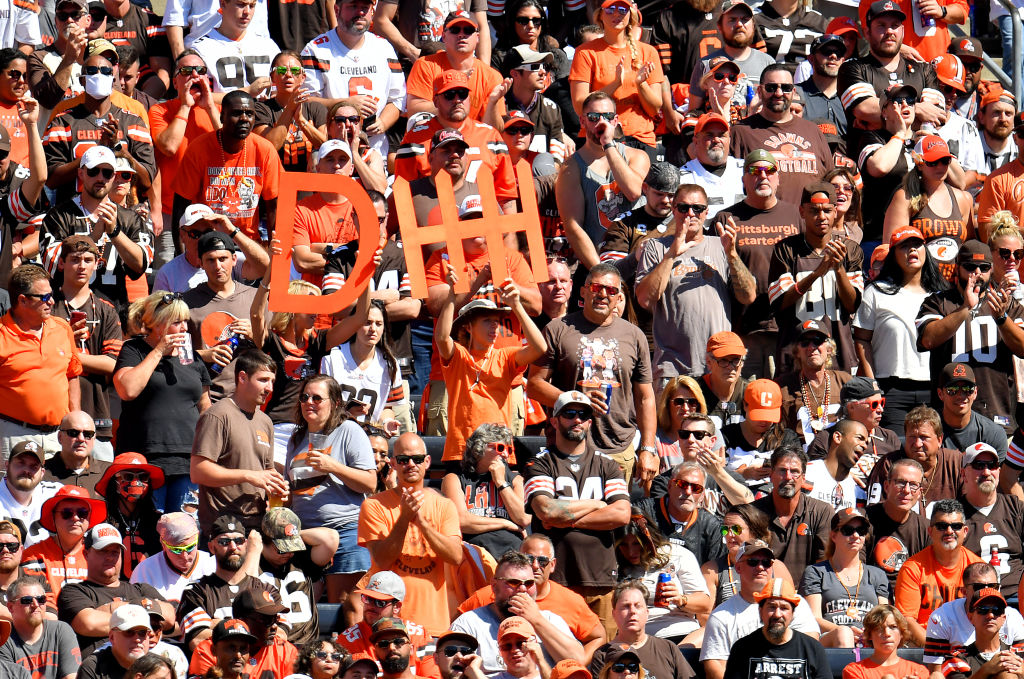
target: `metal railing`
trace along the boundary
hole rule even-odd
[[[1016,7],[1011,0],[996,0],[1008,11],[1012,24],[1013,53],[1012,76],[1008,76],[992,57],[983,53],[983,63],[1000,83],[1003,87],[1012,91],[1019,105],[1022,100],[1024,82],[1022,82],[1022,60],[1024,60],[1024,22],[1021,17],[1021,8]],[[952,35],[963,38],[966,34],[958,25],[950,25],[949,29]]]

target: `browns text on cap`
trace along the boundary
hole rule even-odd
[[[448,144],[456,143],[462,145],[464,149],[469,146],[461,132],[453,128],[443,128],[438,130],[433,134],[431,142],[431,148],[436,148]]]
[[[925,135],[918,140],[914,148],[914,153],[926,162],[933,162],[943,158],[952,157],[947,144],[942,138],[936,135]]]

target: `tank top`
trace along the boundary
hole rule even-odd
[[[572,156],[579,168],[581,179],[581,187],[584,195],[585,211],[582,227],[596,248],[600,246],[606,231],[613,222],[632,207],[619,189],[610,169],[604,174],[598,173],[585,163],[578,151]],[[622,143],[615,142],[615,149],[625,160],[626,156]]]
[[[718,582],[718,586],[715,593],[715,599],[714,606],[716,607],[732,597],[739,591],[740,585],[740,580],[738,574],[733,566],[729,564],[729,556],[727,554],[715,560],[715,564],[717,569]]]
[[[944,217],[938,216],[927,203],[911,220],[911,225],[921,231],[925,238],[927,249],[936,263],[941,274],[951,283],[955,283],[956,269],[956,258],[960,247],[967,239],[967,218],[962,215],[953,188],[946,184],[952,207],[951,215]]]

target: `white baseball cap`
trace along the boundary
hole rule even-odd
[[[179,226],[184,227],[190,226],[201,220],[210,218],[216,215],[211,208],[204,204],[192,204],[187,207],[179,221]]]
[[[112,150],[105,146],[96,145],[91,147],[84,152],[80,159],[80,167],[91,169],[104,164],[111,166],[112,168],[116,166],[116,158]]]
[[[556,416],[567,406],[571,404],[583,405],[592,410],[593,406],[592,401],[584,394],[577,390],[569,390],[561,393],[555,402],[551,413]]]
[[[352,151],[350,146],[346,141],[335,139],[330,139],[323,143],[317,151],[316,158],[317,162],[331,153],[338,150],[342,150],[348,159],[352,160]]]
[[[152,631],[149,613],[141,606],[134,604],[127,604],[120,606],[111,613],[109,625],[111,629],[117,629],[123,631],[127,631],[142,628]]]

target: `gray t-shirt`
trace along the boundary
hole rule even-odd
[[[306,460],[309,449],[308,437],[304,437],[295,447],[289,445],[285,467],[292,495],[292,509],[306,527],[327,526],[337,530],[355,524],[358,520],[360,506],[365,496],[350,489],[336,476],[319,472],[309,466]],[[332,458],[346,466],[361,470],[376,469],[375,458],[367,435],[354,420],[346,420],[329,435],[327,441],[328,451]]]
[[[189,264],[184,254],[180,254],[160,268],[156,275],[153,290],[165,290],[171,292],[185,292],[208,280],[205,270]],[[246,260],[245,254],[239,250],[237,254],[237,261],[232,271],[234,279],[238,281],[242,281],[242,268]]]
[[[674,260],[668,284],[654,311],[653,332],[655,348],[654,357],[654,374],[656,378],[705,374],[706,343],[714,333],[731,330],[729,283],[730,268],[720,238],[716,236],[705,236],[702,241]],[[660,239],[650,239],[644,242],[637,273],[637,284],[665,258],[675,236],[671,235]]]
[[[821,607],[823,618],[838,625],[861,625],[864,615],[879,603],[879,597],[888,598],[888,579],[884,572],[875,566],[863,565],[860,583],[852,586],[845,586],[840,581],[830,562],[825,561],[807,567],[804,572],[798,593],[805,597],[812,594],[820,594],[822,598]],[[850,616],[850,608],[856,608],[856,616]]]
[[[739,67],[741,76],[737,84],[733,97],[733,101],[741,105],[749,104],[747,90],[756,90],[759,83],[761,73],[768,65],[776,63],[774,59],[766,53],[756,49],[751,49],[750,53],[746,59],[741,61],[733,60]],[[728,57],[723,48],[708,54],[692,71],[690,86],[690,92],[702,98],[706,97],[705,92],[700,85],[701,80],[708,70],[708,65],[713,58],[720,57]],[[753,91],[749,96],[753,97]]]
[[[23,641],[17,631],[12,629],[10,637],[0,648],[0,666],[19,667],[32,672],[33,679],[58,679],[78,672],[81,660],[81,655],[77,638],[70,625],[62,621],[44,620],[42,636],[35,644],[28,644]]]

